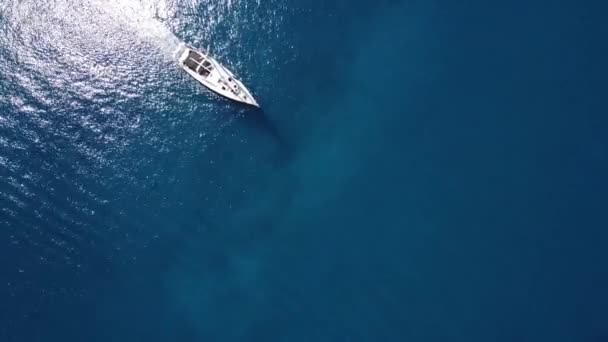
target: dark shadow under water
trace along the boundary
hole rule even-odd
[[[254,108],[247,106],[248,108],[237,115],[237,122],[248,128],[256,130],[258,134],[268,135],[276,145],[277,149],[277,157],[276,162],[281,163],[289,162],[293,154],[292,146],[275,123],[268,116],[264,109],[260,108]],[[245,105],[237,104],[241,106]]]

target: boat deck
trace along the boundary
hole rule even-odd
[[[187,67],[196,72],[200,75],[206,77],[210,74],[212,70],[210,62],[198,53],[190,49],[187,59],[183,62]]]

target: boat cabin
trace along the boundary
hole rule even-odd
[[[196,51],[190,50],[187,59],[183,62],[188,68],[202,76],[206,78],[213,70],[213,64],[205,57],[207,56],[202,55]]]

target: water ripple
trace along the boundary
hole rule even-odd
[[[12,287],[34,288],[37,283],[47,293],[82,293],[78,286],[45,274],[68,274],[75,278],[84,271],[94,274],[116,265],[136,262],[139,251],[182,226],[166,224],[182,214],[202,218],[226,202],[217,199],[225,189],[220,172],[213,168],[217,146],[244,110],[220,99],[186,77],[175,65],[172,55],[180,40],[208,47],[249,84],[255,74],[273,74],[280,65],[264,39],[280,35],[281,9],[269,3],[243,1],[197,0],[164,1],[160,0],[20,0],[0,1],[0,242],[0,246],[10,258],[0,258],[0,267],[11,275]],[[189,198],[183,193],[189,178],[208,186]],[[185,213],[183,203],[199,200],[204,203]],[[256,91],[268,93],[269,81],[259,81]],[[259,27],[259,41],[252,43],[251,27]]]

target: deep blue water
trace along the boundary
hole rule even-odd
[[[608,341],[608,191],[607,6],[599,1],[517,1],[498,3],[479,1],[343,1],[89,0],[2,0],[0,12],[0,341]],[[210,49],[251,87],[264,110],[244,108],[207,92],[176,67],[170,55],[180,40]]]

